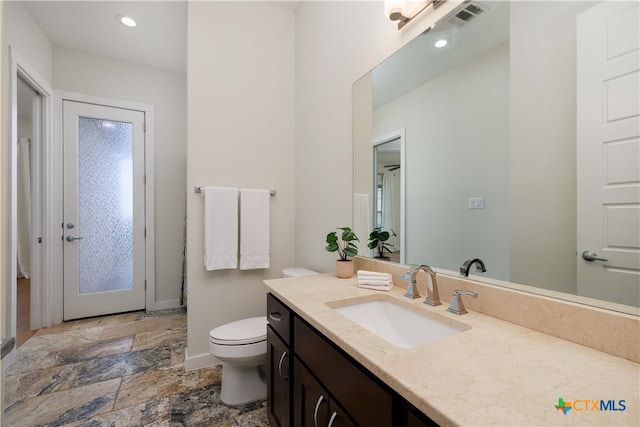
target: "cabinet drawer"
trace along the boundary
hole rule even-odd
[[[321,335],[298,318],[294,316],[294,351],[326,388],[354,420],[361,426],[392,426],[393,401],[392,396],[345,356],[335,348]]]
[[[285,344],[289,345],[291,341],[291,313],[289,309],[274,296],[270,292],[267,295],[267,320],[271,326],[285,343]]]

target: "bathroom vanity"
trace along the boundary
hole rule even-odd
[[[412,300],[402,297],[404,290],[397,286],[388,293],[358,288],[356,279],[338,279],[332,273],[299,278],[267,280],[268,354],[268,408],[270,423],[277,426],[352,426],[498,425],[635,425],[639,417],[639,365],[635,362],[561,339],[471,310],[463,317],[447,313],[448,289],[441,306],[431,307],[422,304],[423,298]],[[403,348],[396,346],[341,314],[337,309],[346,305],[381,300],[398,305],[422,315],[463,326],[461,332],[429,343]],[[578,402],[586,399],[605,401],[608,411],[583,411]],[[560,398],[565,402],[576,402],[575,409],[565,414],[557,406]]]
[[[364,426],[415,427],[436,425],[356,361],[274,296],[271,292],[267,297],[267,315],[269,323],[267,332],[268,348],[268,415],[272,425],[281,427],[292,426],[311,427],[330,426],[335,427]]]

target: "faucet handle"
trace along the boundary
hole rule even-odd
[[[420,297],[415,280],[416,279],[412,276],[418,267],[418,265],[411,265],[408,271],[403,275],[398,276],[402,278],[407,282],[407,288],[404,296],[408,298],[415,299]]]
[[[460,315],[468,313],[464,306],[461,296],[464,295],[469,296],[473,298],[477,298],[478,294],[472,291],[458,290],[454,290],[452,300],[451,298],[450,305],[446,310],[457,315]]]
[[[398,274],[398,277],[408,282],[411,280],[411,270],[410,270],[403,274]]]

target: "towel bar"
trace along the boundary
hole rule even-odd
[[[194,189],[194,193],[202,193],[202,187],[198,186],[195,186]],[[270,195],[271,197],[275,197],[277,192],[275,191],[277,190],[270,190]]]

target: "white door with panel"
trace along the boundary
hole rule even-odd
[[[130,311],[145,308],[145,199],[144,194],[145,112],[65,100],[63,106],[64,171],[63,233],[64,259],[64,320]]]
[[[577,16],[577,81],[578,223],[577,260],[578,294],[634,306],[640,305],[640,31],[640,5],[636,2],[604,2]]]

